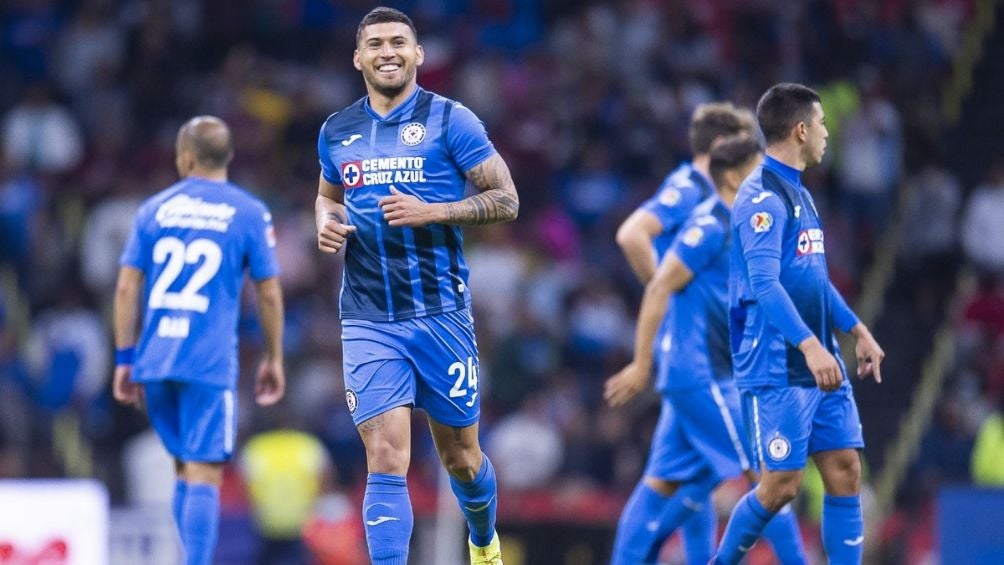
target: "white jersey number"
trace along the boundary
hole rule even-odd
[[[153,261],[158,264],[167,263],[151,289],[148,305],[152,309],[173,309],[204,313],[208,310],[210,299],[198,293],[218,272],[222,259],[222,252],[218,244],[208,239],[197,239],[187,245],[180,239],[173,237],[164,237],[157,241],[153,250]],[[204,262],[192,275],[180,292],[168,292],[167,289],[171,287],[181,273],[185,264],[195,265],[204,257]]]
[[[474,361],[474,357],[468,356],[466,364],[459,360],[448,367],[448,374],[451,378],[455,378],[455,382],[449,393],[450,398],[457,398],[466,396],[470,393],[471,399],[467,404],[468,407],[472,407],[477,396],[478,380],[478,368]]]

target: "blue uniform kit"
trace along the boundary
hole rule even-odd
[[[256,282],[274,277],[280,272],[274,251],[275,242],[271,216],[265,205],[234,184],[189,177],[148,199],[141,207],[119,263],[144,272],[146,305],[142,332],[137,343],[132,380],[144,384],[150,421],[170,453],[183,461],[220,462],[232,456],[236,431],[236,409],[234,395],[238,374],[236,329],[239,313],[239,297],[246,267]]]

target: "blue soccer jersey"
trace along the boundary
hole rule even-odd
[[[146,200],[137,213],[133,229],[120,260],[120,264],[141,270],[145,276],[145,308],[142,331],[137,344],[132,380],[136,382],[171,380],[198,382],[228,387],[235,386],[238,374],[236,327],[239,313],[239,300],[245,267],[255,281],[276,277],[279,270],[273,248],[275,244],[271,215],[265,205],[234,184],[189,177]]]
[[[731,245],[730,210],[717,196],[713,196],[695,208],[689,220],[683,225],[670,250],[694,275],[689,284],[673,296],[672,306],[668,312],[666,327],[671,337],[668,350],[663,353],[665,362],[661,363],[656,386],[662,392],[706,387],[711,381],[732,378],[732,362],[729,348],[727,307],[728,297],[729,251]]]
[[[833,333],[833,326],[848,332],[858,321],[830,283],[826,261],[823,229],[811,195],[801,183],[799,172],[768,156],[762,165],[745,180],[738,193],[733,212],[732,227],[736,242],[731,253],[730,298],[730,328],[737,384],[741,387],[774,386],[817,386],[797,344],[814,334],[834,355],[839,355]],[[751,271],[751,264],[769,265],[780,264],[777,272]]]
[[[319,159],[324,179],[343,188],[349,223],[358,229],[348,238],[340,303],[342,318],[378,321],[395,321],[459,310],[469,307],[468,270],[462,255],[462,236],[459,226],[435,224],[418,228],[389,226],[377,202],[390,194],[391,187],[430,203],[459,201],[465,195],[466,172],[496,153],[481,121],[464,105],[417,87],[410,97],[384,117],[373,111],[366,97],[328,118],[322,127],[318,142]]]
[[[642,204],[640,208],[647,211],[657,217],[664,228],[654,242],[658,257],[662,258],[672,244],[681,227],[687,220],[696,206],[714,194],[714,188],[709,179],[689,163],[683,163],[666,176],[656,193]]]

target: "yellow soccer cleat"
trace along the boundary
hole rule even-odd
[[[503,565],[501,554],[501,547],[498,534],[495,532],[490,543],[484,547],[475,546],[469,539],[469,544],[471,561],[471,565]]]

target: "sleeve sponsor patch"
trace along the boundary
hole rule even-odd
[[[675,188],[668,188],[659,195],[659,202],[664,205],[669,206],[674,206],[680,202],[682,196],[679,190]]]
[[[773,224],[773,218],[771,214],[767,212],[756,212],[751,218],[750,223],[755,233],[763,233],[769,231]]]
[[[702,240],[704,236],[704,232],[702,228],[694,226],[690,228],[683,234],[682,241],[684,244],[690,247],[696,247]]]

